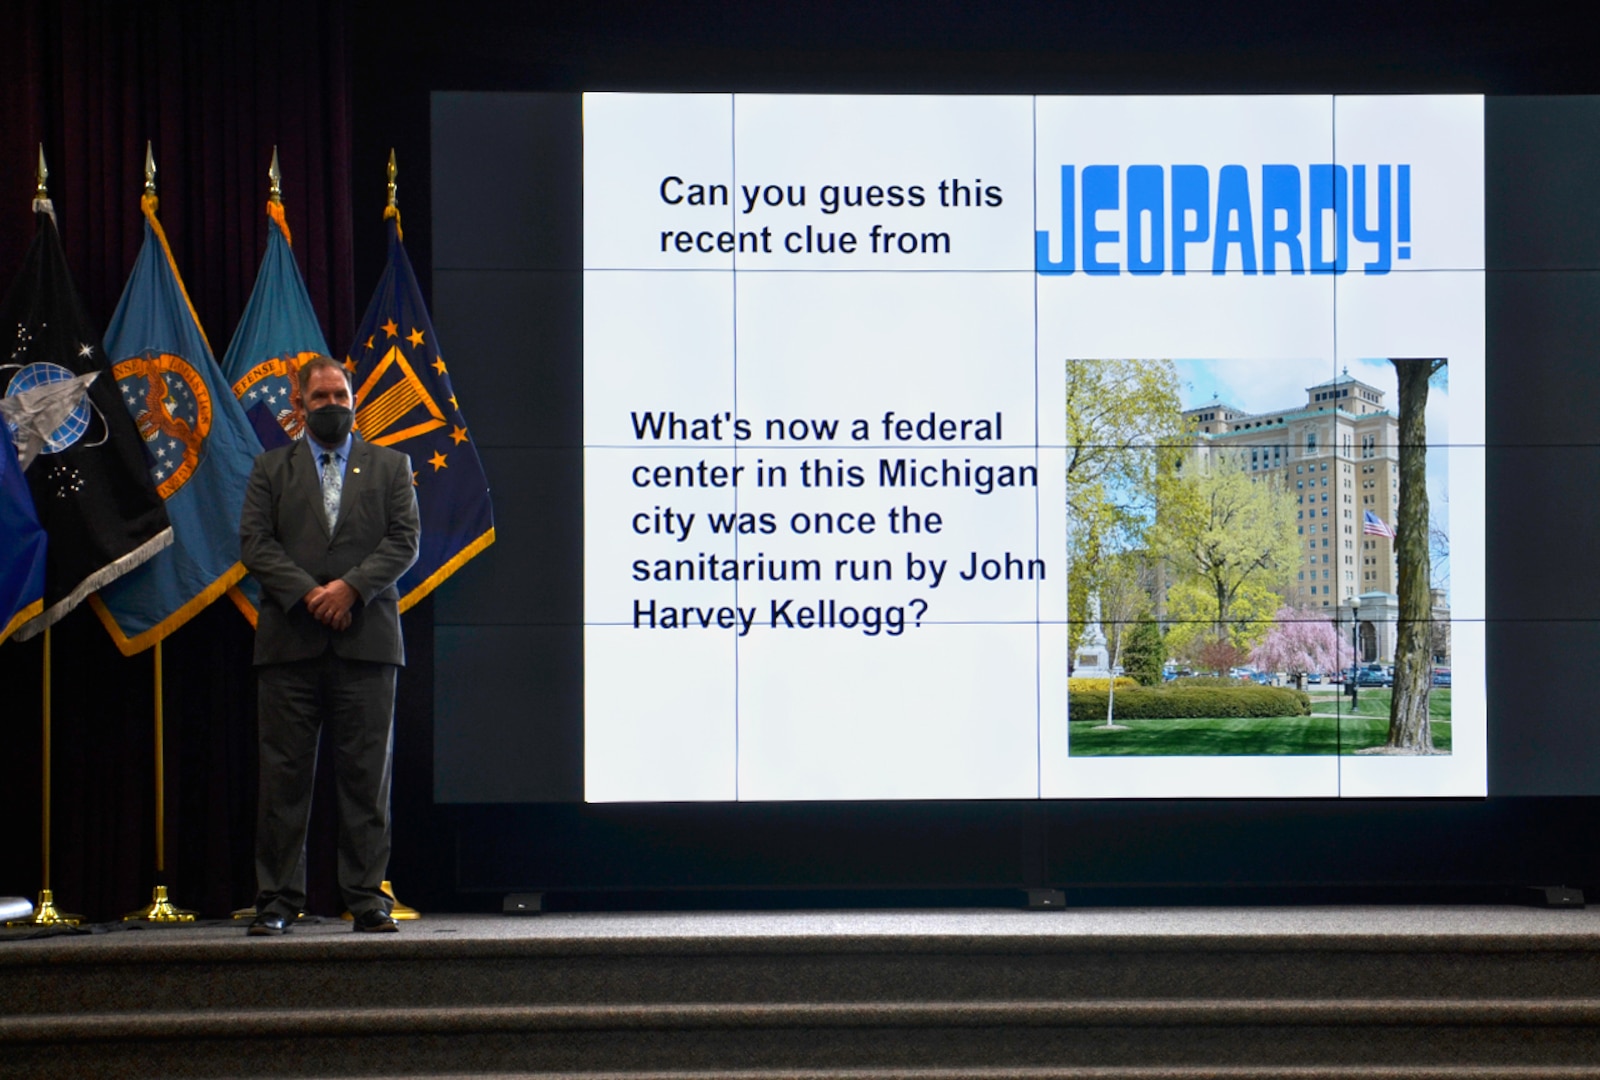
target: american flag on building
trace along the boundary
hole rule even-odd
[[[1363,534],[1383,536],[1392,540],[1396,535],[1394,528],[1385,522],[1371,510],[1365,510],[1363,520]]]

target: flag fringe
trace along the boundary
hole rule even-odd
[[[113,615],[98,594],[92,595],[89,602],[124,657],[135,655],[171,635],[245,576],[247,572],[242,563],[235,563],[231,568],[157,625],[146,630],[132,638],[127,637]]]
[[[185,302],[195,326],[207,348],[208,352],[212,351],[206,334],[195,309],[177,265],[164,231],[156,215],[158,204],[158,196],[147,194],[141,197],[141,209],[149,225],[160,243],[175,281]]]
[[[494,542],[495,538],[495,529],[491,526],[487,531],[464,548],[416,587],[398,601],[398,611],[404,613],[429,594],[459,568]]]
[[[32,619],[38,616],[43,608],[43,599],[34,602],[18,611],[4,628],[0,628],[0,644],[2,644]],[[17,640],[23,640],[20,636]]]
[[[228,587],[227,596],[232,602],[253,629],[257,627],[259,615],[257,610],[241,589],[236,585]]]
[[[175,537],[170,525],[141,546],[98,569],[80,582],[68,595],[40,613],[36,619],[19,629],[18,640],[27,640],[58,622],[96,591],[135,569],[174,543]]]
[[[267,205],[267,213],[269,217],[281,231],[285,241],[292,246],[292,240],[284,209],[281,203],[269,201]]]

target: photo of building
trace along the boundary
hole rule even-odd
[[[1350,374],[1348,366],[1336,377],[1305,388],[1305,399],[1270,411],[1248,411],[1219,397],[1183,410],[1183,430],[1194,440],[1192,457],[1203,468],[1226,464],[1293,492],[1301,560],[1286,585],[1286,600],[1301,610],[1327,609],[1347,636],[1353,611],[1359,623],[1360,662],[1392,662],[1398,586],[1394,533],[1399,504],[1398,420],[1385,389]],[[1447,626],[1449,611],[1445,591],[1434,589],[1435,619]],[[1448,633],[1440,633],[1439,660],[1448,659]]]

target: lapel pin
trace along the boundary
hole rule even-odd
[[[354,467],[352,471],[357,474],[359,474],[361,470],[359,467]]]

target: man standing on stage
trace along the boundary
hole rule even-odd
[[[381,890],[389,856],[393,710],[397,668],[405,662],[395,583],[418,557],[420,524],[409,457],[353,436],[352,386],[343,366],[321,355],[300,366],[295,414],[305,427],[306,438],[258,456],[249,479],[241,522],[242,560],[262,588],[254,656],[258,674],[260,777],[256,854],[258,893],[250,935],[282,934],[305,906],[305,846],[320,728],[329,724],[338,797],[338,882],[357,931],[396,932],[390,900]]]

